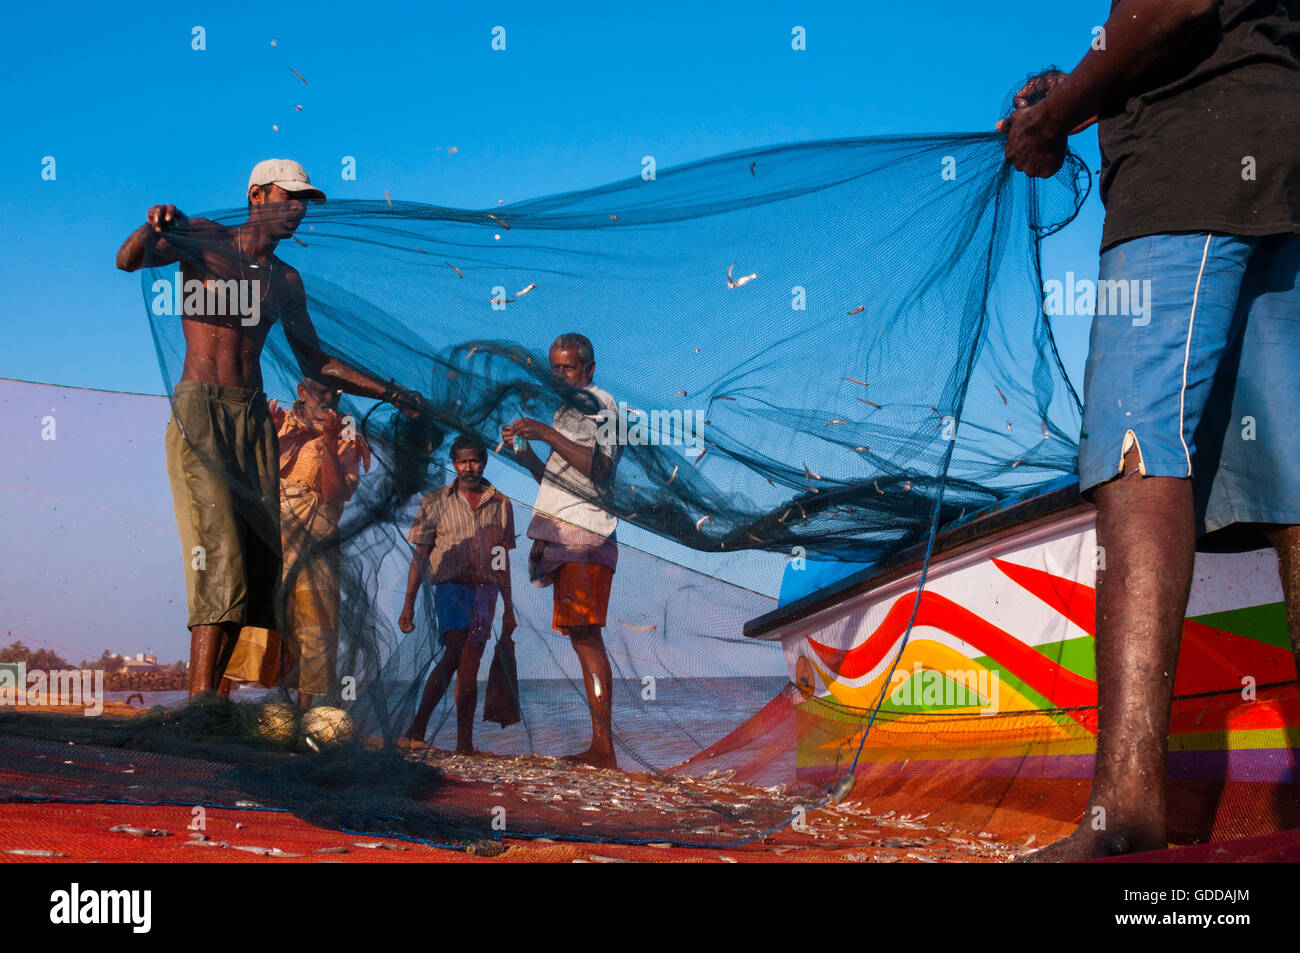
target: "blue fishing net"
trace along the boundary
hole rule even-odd
[[[1087,168],[1074,156],[1048,181],[1019,176],[1003,158],[1000,134],[869,138],[800,144],[729,155],[598,188],[478,211],[379,200],[316,204],[275,254],[300,274],[311,319],[325,353],[422,395],[427,419],[447,433],[472,432],[496,446],[502,425],[524,415],[547,420],[567,398],[549,379],[547,347],[562,332],[583,332],[595,345],[596,383],[625,407],[624,450],[613,485],[597,502],[620,518],[697,550],[792,550],[864,562],[918,540],[928,527],[939,481],[946,479],[943,521],[1073,471],[1081,408],[1059,361],[1041,303],[1039,240],[1073,218],[1088,190]],[[158,306],[173,295],[174,267],[146,269],[142,283],[164,378],[169,388],[179,378],[185,349],[180,320]],[[262,360],[267,393],[291,396],[302,372],[279,322],[274,324]],[[247,276],[225,230],[204,234],[171,233],[172,243]],[[250,216],[242,207],[205,216],[233,230]]]

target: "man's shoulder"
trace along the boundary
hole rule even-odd
[[[421,510],[440,506],[447,496],[450,487],[454,486],[454,481],[442,485],[430,491],[423,496],[421,500]]]
[[[614,398],[606,391],[593,384],[587,387],[586,391],[596,398],[602,408],[610,410],[617,411],[618,405]]]
[[[213,220],[205,218],[188,218],[187,223],[188,229],[195,231],[199,231],[216,235],[232,236],[237,230]]]
[[[301,291],[304,287],[300,273],[295,267],[283,261],[280,257],[275,256],[275,268],[285,286],[292,290]]]

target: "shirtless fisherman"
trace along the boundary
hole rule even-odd
[[[123,271],[177,264],[182,282],[210,282],[208,295],[186,296],[181,320],[186,346],[182,375],[175,388],[166,439],[168,470],[185,561],[191,645],[189,695],[216,690],[243,626],[277,627],[272,597],[281,573],[279,458],[277,436],[262,388],[260,357],[269,329],[279,319],[303,374],[348,393],[388,401],[410,417],[418,413],[419,395],[385,384],[323,353],[306,307],[304,288],[298,272],[273,254],[279,241],[291,237],[305,215],[305,203],[326,201],[298,162],[271,158],[255,165],[248,183],[248,221],[234,228],[204,219],[189,219],[171,204],[151,207],[145,224],[131,234],[117,253],[116,266]],[[241,306],[230,308],[222,293]]]

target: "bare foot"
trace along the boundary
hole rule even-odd
[[[617,769],[616,757],[613,752],[597,751],[589,748],[584,752],[563,756],[560,760],[570,763],[583,764],[598,768]]]
[[[1161,839],[1153,837],[1147,832],[1129,832],[1095,831],[1085,825],[1064,839],[1017,859],[1016,863],[1067,863],[1118,856],[1133,853],[1165,849],[1169,845]]]
[[[476,749],[471,746],[460,746],[458,745],[454,752],[456,755],[477,756],[485,756],[489,757],[494,756],[491,752],[487,752],[479,749]]]
[[[399,750],[418,751],[422,751],[429,748],[429,745],[422,740],[408,737],[401,737],[396,740],[395,745]]]

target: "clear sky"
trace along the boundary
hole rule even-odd
[[[155,202],[172,202],[190,214],[242,204],[251,165],[270,156],[296,158],[332,198],[396,198],[477,209],[639,175],[642,155],[654,155],[659,169],[739,149],[818,139],[914,132],[963,132],[991,127],[1007,95],[1026,75],[1053,63],[1068,69],[1080,58],[1110,5],[1103,0],[1026,4],[736,3],[685,4],[361,3],[328,1],[309,4],[26,4],[9,8],[0,41],[0,80],[5,90],[5,145],[0,151],[0,300],[5,314],[0,377],[157,394],[163,388],[136,277],[114,270],[114,250]],[[1094,193],[1079,220],[1046,244],[1044,278],[1095,274],[1102,209]],[[1062,317],[1054,325],[1067,369],[1079,387],[1089,319]],[[37,538],[3,556],[4,574],[59,560],[59,540]],[[0,519],[32,504],[31,494],[0,487]],[[0,632],[38,623],[46,633],[70,628],[66,620],[9,620],[0,603]],[[1095,133],[1073,142],[1093,170],[1098,164]],[[109,642],[136,652],[157,642],[126,634]],[[169,506],[154,509],[129,516],[166,525]],[[156,446],[157,477],[164,467],[159,433],[138,435]],[[356,181],[340,178],[344,156],[356,157]],[[806,30],[806,50],[790,48],[795,26]],[[505,28],[506,50],[492,50],[493,28]],[[195,50],[194,27],[202,27],[203,50]]]

